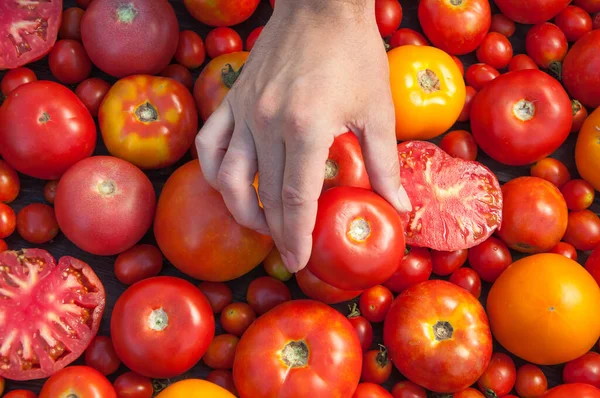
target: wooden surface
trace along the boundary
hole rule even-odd
[[[90,264],[103,282],[107,293],[107,304],[99,334],[108,335],[111,314],[115,301],[125,291],[125,286],[118,282],[113,274],[113,264],[116,257],[97,257],[84,252],[74,246],[60,233],[53,242],[39,246],[49,251],[57,258],[66,255],[71,255],[83,260]],[[21,192],[17,200],[11,204],[16,212],[29,203],[44,202],[43,195],[44,181],[32,179],[21,175]],[[258,9],[251,19],[236,27],[244,40],[252,29],[266,23],[272,12],[268,0],[262,0]],[[204,39],[210,28],[193,19],[187,12],[181,0],[171,0],[179,20],[181,30],[190,29],[200,33]],[[491,160],[480,152],[479,160],[495,172],[502,183],[519,176],[528,174],[528,168],[507,167]],[[234,300],[243,302],[248,284],[253,278],[264,274],[262,267],[258,267],[252,273],[229,283],[234,293]],[[417,17],[417,0],[401,0],[404,16],[401,26],[420,30]],[[576,173],[573,152],[576,137],[572,136],[553,156],[563,161],[569,168],[574,177]],[[148,173],[158,196],[168,176],[179,166],[188,161],[189,156],[173,167]],[[527,27],[519,26],[516,34],[510,39],[516,53],[524,53],[524,39]],[[47,65],[47,59],[28,66],[36,72],[39,79],[53,79]],[[543,367],[551,385],[561,384],[562,366]],[[8,382],[8,390],[26,388],[38,392],[44,380],[22,383]],[[205,377],[210,370],[200,362],[189,372],[174,380],[195,377]],[[16,233],[6,241],[11,249],[36,246],[25,242]],[[166,262],[162,275],[173,275],[190,280]],[[287,282],[295,299],[304,297],[294,280]],[[108,155],[99,135],[98,145],[94,155]],[[381,325],[375,325],[374,349],[381,340]],[[385,386],[389,388],[403,377],[395,370],[392,377]],[[114,79],[94,69],[93,76],[104,78],[114,84]],[[466,67],[476,61],[473,55],[461,57]],[[484,303],[490,286],[485,282],[480,302]],[[151,230],[143,240],[147,243],[155,243]],[[74,0],[64,0],[64,8],[75,6]],[[597,214],[600,210],[600,202],[597,198],[593,208]],[[347,314],[347,303],[335,307]],[[455,128],[469,129],[468,124],[458,124]],[[588,256],[580,252],[580,263]],[[195,80],[201,69],[192,71]],[[122,365],[119,374],[127,370]],[[219,325],[216,333],[222,333]],[[516,358],[518,365],[524,363]],[[117,375],[112,375],[109,379],[113,380]],[[4,75],[0,71],[0,79]],[[497,346],[498,351],[503,349]]]

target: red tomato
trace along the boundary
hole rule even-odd
[[[109,83],[99,78],[89,78],[80,83],[76,88],[75,93],[87,108],[93,117],[97,117],[100,106],[102,101],[111,87]]]
[[[54,1],[28,2],[26,7],[20,1],[3,1],[0,15],[0,70],[17,68],[42,58],[50,51],[56,40],[62,16],[62,1]],[[15,36],[14,32],[19,32]]]
[[[55,238],[59,231],[59,227],[57,221],[54,210],[51,206],[40,203],[36,203],[25,206],[21,209],[17,215],[16,224],[17,231],[22,238],[28,242],[36,244],[43,244]]]
[[[585,268],[594,278],[600,286],[600,244],[592,252],[585,264]]]
[[[0,376],[14,380],[29,380],[47,377],[68,365],[79,357],[97,333],[105,306],[105,292],[101,282],[88,264],[71,257],[62,257],[57,264],[51,254],[41,249],[24,249],[18,252],[6,250],[0,254],[0,262],[3,266],[3,277],[0,281],[0,288],[4,296],[3,315],[5,320],[0,325],[0,331],[8,361],[0,370]],[[76,334],[72,335],[67,332],[67,327],[77,330]],[[69,326],[65,325],[64,320],[68,320]]]
[[[350,307],[351,311],[348,318],[358,337],[362,348],[366,352],[370,348],[373,341],[373,329],[371,323],[363,317],[355,304]]]
[[[397,270],[383,285],[396,293],[400,293],[409,287],[424,281],[428,280],[431,275],[433,266],[430,252],[427,248],[413,247],[411,248],[407,248],[407,252],[401,262]]]
[[[380,346],[380,349],[366,352],[363,357],[363,361],[361,377],[361,382],[368,382],[378,384],[382,384],[388,380],[392,371],[392,364],[388,357],[387,350],[384,346]]]
[[[1,80],[0,86],[2,94],[5,96],[7,96],[18,87],[22,85],[34,81],[38,81],[37,77],[34,72],[30,69],[25,67],[20,67],[8,71]]]
[[[488,391],[493,392],[499,397],[506,395],[513,389],[516,379],[516,370],[514,362],[509,356],[503,353],[494,353],[486,370],[477,382],[478,386],[482,392],[488,393]]]
[[[587,181],[580,179],[573,179],[562,186],[561,191],[566,202],[568,209],[575,211],[587,209],[589,207],[593,204],[595,197],[595,190]]]
[[[228,333],[241,337],[247,329],[256,319],[256,314],[253,308],[248,304],[240,302],[235,302],[226,306],[221,312],[220,321],[224,330]]]
[[[177,48],[174,56],[178,63],[190,69],[195,69],[200,67],[204,63],[206,56],[206,51],[204,43],[201,37],[196,32],[189,30],[184,30],[179,33],[179,38]]]
[[[209,32],[206,38],[206,50],[209,57],[214,59],[222,55],[238,52],[243,50],[243,43],[239,34],[233,29],[226,27],[218,27]]]
[[[586,251],[593,250],[600,242],[600,219],[596,213],[586,209],[587,210],[575,211],[569,212],[567,228],[563,238],[564,241],[573,245],[577,250]]]
[[[4,239],[0,239],[0,253],[4,252],[4,251],[8,250],[8,246]]]
[[[531,167],[530,172],[531,176],[542,178],[552,183],[560,189],[572,178],[567,167],[560,160],[552,158],[544,158],[534,163]]]
[[[600,29],[600,12],[596,14],[593,21],[593,29],[595,30]]]
[[[17,173],[8,163],[1,159],[0,160],[0,203],[10,203],[16,199],[19,193],[20,189],[20,179]]]
[[[246,300],[252,307],[259,316],[265,313],[280,304],[291,300],[291,293],[289,289],[284,283],[279,280],[269,276],[264,276],[253,280],[248,286],[246,294]]]
[[[111,338],[106,336],[96,336],[85,351],[85,362],[86,366],[92,367],[104,375],[109,375],[116,372],[120,366],[121,362],[114,349]]]
[[[505,35],[495,32],[489,32],[484,38],[480,45],[477,49],[476,54],[477,58],[481,63],[485,63],[497,69],[502,69],[508,66],[513,56],[513,49],[511,43]]]
[[[468,67],[465,74],[465,80],[468,85],[473,87],[477,91],[479,91],[490,82],[501,75],[496,69],[489,65],[481,63],[477,63],[479,64],[474,64]]]
[[[9,237],[15,231],[16,225],[16,216],[13,209],[4,203],[0,203],[0,238],[3,239]]]
[[[352,187],[336,187],[325,192],[320,197],[316,223],[313,234],[313,247],[311,256],[307,266],[319,279],[343,290],[362,290],[387,281],[397,269],[404,253],[404,236],[400,216],[392,206],[380,196],[369,190]]]
[[[576,250],[574,246],[568,243],[562,241],[558,243],[548,252],[559,254],[571,259],[575,261],[577,261],[578,255]]]
[[[211,342],[206,352],[203,357],[203,360],[206,365],[212,369],[228,370],[232,369],[237,346],[239,342],[239,338],[230,334],[222,334],[215,337]]]
[[[257,319],[243,335],[238,345],[233,370],[234,381],[240,396],[255,397],[280,397],[295,398],[304,397],[308,394],[333,398],[349,397],[356,388],[360,377],[362,362],[362,352],[359,340],[351,324],[339,312],[324,304],[310,300],[295,300],[284,303]]]
[[[347,132],[335,138],[333,144],[330,148],[328,158],[326,162],[325,177],[322,192],[337,186],[347,186],[360,188],[371,189],[369,178],[366,169],[359,140],[353,132]]]
[[[550,20],[566,7],[572,0],[533,0],[529,1],[515,0],[497,0],[496,3],[502,13],[515,22],[526,24],[538,24]]]
[[[460,158],[464,160],[475,160],[477,156],[477,145],[472,135],[468,132],[464,130],[455,130],[445,134],[439,144],[440,148],[453,157]],[[466,103],[465,106],[466,107],[471,105]],[[472,89],[474,91],[471,87],[467,87]]]
[[[44,197],[47,202],[51,204],[54,204],[56,189],[58,184],[58,180],[51,180],[46,183],[44,187]]]
[[[405,45],[415,45],[428,46],[429,44],[428,40],[420,33],[412,29],[408,28],[402,28],[395,31],[392,35],[389,40],[389,44],[391,49]]]
[[[383,338],[393,363],[408,379],[434,392],[457,392],[465,389],[477,381],[484,372],[492,356],[492,338],[486,314],[478,300],[465,290],[450,283],[440,280],[431,280],[411,287],[398,296],[394,302],[384,324]]]
[[[465,71],[464,66],[461,60],[457,57],[453,55],[451,55],[452,58],[455,62],[460,71],[461,75],[465,76],[464,75]]]
[[[237,0],[234,2],[227,0],[184,0],[184,4],[188,11],[194,18],[207,25],[216,27],[221,26],[233,26],[245,21],[253,14],[261,0]]]
[[[564,59],[562,73],[562,81],[570,95],[580,101],[582,104],[591,108],[596,108],[600,106],[600,77],[597,72],[600,68],[600,30],[595,30],[584,36],[575,43]]]
[[[40,179],[57,179],[69,168],[80,160],[91,156],[95,148],[96,140],[96,128],[93,120],[85,106],[71,90],[57,83],[46,81],[39,81],[21,86],[9,95],[0,109],[0,155],[19,172]]]
[[[116,392],[109,380],[102,374],[91,367],[83,366],[72,366],[63,369],[51,376],[44,384],[40,393],[39,398],[60,398],[72,396],[90,398],[117,398]]]
[[[584,383],[589,384],[597,388],[600,388],[600,355],[596,352],[589,352],[584,355],[567,363],[563,370],[563,379],[564,383]]]
[[[457,0],[449,2],[440,2],[436,0],[420,0],[418,11],[419,21],[426,35],[434,46],[454,55],[462,55],[472,52],[481,44],[491,25],[491,12],[489,2],[485,0]]]
[[[88,7],[92,0],[75,0],[75,3],[80,7],[86,9]]]
[[[386,287],[379,284],[364,291],[361,295],[359,301],[359,308],[362,316],[370,322],[374,323],[383,322],[391,305],[394,298],[392,292]]]
[[[469,250],[468,260],[470,265],[484,281],[493,283],[500,275],[512,262],[512,256],[506,244],[500,240],[492,236],[485,241]]]
[[[181,65],[177,64],[169,64],[160,74],[160,76],[170,78],[179,82],[189,90],[191,90],[193,85],[193,79],[190,71],[185,67]]]
[[[264,269],[267,274],[283,282],[290,280],[294,275],[288,271],[282,259],[280,252],[279,252],[275,246],[263,262]]]
[[[600,2],[597,0],[575,0],[573,4],[579,7],[580,7],[589,13],[593,13],[600,12]]]
[[[527,33],[525,42],[527,54],[534,60],[539,67],[548,68],[554,73],[560,76],[560,63],[566,56],[568,48],[568,43],[565,34],[554,24],[546,22],[532,27]]]
[[[491,171],[479,163],[451,157],[434,144],[421,141],[409,141],[398,145],[402,182],[412,203],[413,210],[403,214],[408,245],[427,247],[441,251],[454,251],[471,247],[487,239],[500,224],[502,201],[499,183]],[[439,196],[434,192],[444,192]],[[465,225],[465,219],[470,221]]]
[[[233,297],[232,291],[225,283],[219,282],[202,282],[197,286],[207,298],[212,309],[215,314],[221,313],[228,305],[232,303]]]
[[[507,37],[511,37],[515,33],[516,29],[515,23],[503,14],[500,13],[492,15],[491,20],[490,32],[497,32]]]
[[[453,272],[448,281],[470,292],[475,298],[479,298],[481,294],[481,280],[477,272],[470,268],[462,267]]]
[[[295,274],[296,280],[301,291],[309,298],[328,304],[335,304],[350,300],[361,294],[362,290],[350,291],[346,291],[333,286],[323,281],[314,275],[308,268],[305,268]]]
[[[571,133],[575,133],[580,131],[585,121],[589,115],[587,110],[578,100],[573,100],[572,103],[573,117],[573,121],[571,131]]]
[[[148,244],[141,244],[132,247],[119,254],[114,264],[114,270],[116,278],[122,283],[126,285],[131,285],[140,281],[158,275],[162,269],[163,261],[163,257],[161,252],[156,246]]]
[[[590,15],[586,11],[579,7],[575,6],[569,6],[555,17],[555,23],[564,33],[568,41],[574,42],[592,30],[592,20]]]
[[[563,398],[567,397],[588,398],[600,398],[600,389],[599,389],[588,384],[576,383],[572,384],[566,384],[555,387],[547,391],[541,398]]]
[[[128,288],[118,299],[113,310],[110,327],[115,350],[125,365],[133,371],[150,378],[168,378],[177,376],[185,372],[195,365],[205,353],[215,333],[215,322],[209,302],[199,289],[185,280],[173,277],[161,276],[143,280]],[[193,335],[195,338],[183,339],[183,334]]]
[[[246,51],[250,52],[258,39],[264,28],[264,26],[260,26],[256,28],[248,35],[248,36],[246,40]]]
[[[77,7],[72,7],[65,10],[62,15],[62,20],[58,34],[59,39],[65,39],[76,40],[81,41],[81,20],[85,11],[81,8]]]
[[[525,398],[532,398],[541,396],[547,391],[548,385],[546,377],[540,368],[531,364],[525,364],[518,369],[516,374],[515,389],[519,396]]]
[[[471,112],[471,129],[478,146],[493,159],[507,165],[526,165],[543,159],[559,148],[569,135],[573,117],[570,99],[558,81],[538,70],[522,70],[501,75],[483,88],[474,99]]]
[[[427,398],[427,394],[425,389],[410,381],[403,381],[396,383],[392,389],[393,398]]]
[[[66,39],[57,41],[50,53],[48,60],[50,69],[53,75],[56,79],[64,84],[76,84],[84,80],[90,75],[92,68],[92,64],[84,49],[82,44],[78,41]]]
[[[38,397],[34,392],[27,390],[13,390],[9,392],[2,396],[4,398],[38,398]]]
[[[168,65],[176,52],[179,34],[179,28],[177,18],[172,7],[167,0],[130,0],[125,3],[120,0],[108,0],[90,3],[81,21],[81,33],[83,44],[91,60],[98,68],[107,73],[118,78],[135,74],[158,74]]]
[[[382,38],[386,38],[392,35],[399,27],[401,23],[403,15],[402,7],[398,0],[375,0],[375,13],[377,25]]]
[[[232,393],[237,397],[238,395],[234,382],[232,372],[229,370],[213,370],[207,375],[206,380],[215,384],[216,384]]]
[[[368,382],[359,384],[351,398],[394,398],[389,392],[379,385],[374,383],[369,383]]]
[[[509,64],[508,68],[509,72],[528,69],[540,69],[532,58],[525,54],[516,54],[513,58]]]
[[[470,118],[470,114],[473,100],[478,91],[474,88],[470,86],[466,86],[466,94],[465,103],[462,111],[459,116],[457,121],[462,122],[467,122]],[[450,152],[443,147],[441,148],[448,152]],[[473,139],[473,143],[475,143],[474,141]],[[441,142],[440,145],[441,147]]]
[[[154,391],[153,385],[151,379],[133,372],[128,372],[121,375],[114,381],[114,386],[118,398],[152,398]]]
[[[453,398],[483,398],[487,397],[477,390],[473,388],[468,388],[466,389],[461,391],[453,395]],[[502,397],[507,398],[507,396]]]
[[[432,258],[432,265],[433,273],[440,276],[447,276],[464,265],[468,256],[468,252],[465,248],[451,252],[432,250],[431,254]]]

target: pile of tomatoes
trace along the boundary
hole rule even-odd
[[[204,179],[193,143],[198,130],[232,88],[264,26],[250,26],[276,6],[254,0],[118,0],[32,1],[3,0],[0,9],[0,139],[0,396],[8,398],[247,398],[300,397],[363,398],[489,397],[600,398],[600,318],[600,221],[596,196],[600,181],[600,0],[375,0],[376,20],[388,53],[402,180],[414,209],[402,215],[372,190],[357,137],[351,132],[338,136],[329,152],[309,265],[294,275],[288,273],[271,238],[237,225],[220,196]]]

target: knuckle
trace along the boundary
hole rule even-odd
[[[218,172],[217,177],[217,184],[220,190],[228,193],[235,192],[240,185],[241,184],[241,180],[238,174],[234,172],[231,168],[224,164]]]
[[[273,95],[267,94],[263,94],[256,102],[254,115],[256,126],[262,129],[267,126],[276,118],[277,108],[277,103],[276,99]]]
[[[284,185],[282,189],[282,201],[284,206],[291,207],[302,207],[309,203],[310,199],[306,193],[291,185]]]
[[[276,208],[280,206],[282,201],[281,196],[271,189],[261,187],[259,184],[259,196],[265,210]]]

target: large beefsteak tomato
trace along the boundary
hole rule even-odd
[[[587,181],[593,186],[595,190],[600,191],[600,173],[597,171],[600,170],[600,106],[587,118],[579,133],[575,150],[575,156],[577,169],[581,177]]]
[[[545,22],[553,18],[569,5],[572,0],[529,0],[525,1],[521,0],[495,0],[495,2],[503,14],[514,21],[525,24],[537,24]]]
[[[586,106],[593,108],[600,107],[600,73],[597,72],[600,70],[600,30],[596,29],[580,38],[572,47],[563,61],[562,80],[569,94]]]

